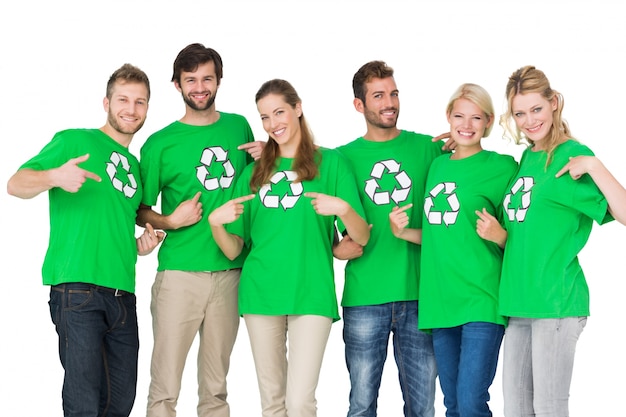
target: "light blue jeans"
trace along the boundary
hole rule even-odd
[[[405,301],[370,306],[348,307],[343,308],[345,355],[351,383],[348,417],[375,417],[377,413],[377,401],[384,365],[386,359],[390,333],[393,333],[394,356],[398,369],[400,384],[404,401],[404,417],[433,417],[437,372],[431,335],[418,330],[418,301]]]
[[[506,417],[524,417],[528,416],[555,417],[569,417],[568,404],[569,392],[574,362],[575,350],[578,339],[587,321],[587,317],[572,317],[557,319],[531,319],[510,317],[504,340],[503,377],[504,403],[504,412]]]

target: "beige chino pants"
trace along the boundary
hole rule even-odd
[[[315,417],[317,412],[315,393],[317,387],[322,361],[332,324],[332,318],[313,315],[266,316],[261,315],[243,315],[249,336],[257,374],[263,417]]]
[[[199,333],[198,370],[198,390],[199,394],[198,417],[228,417],[230,413],[227,397],[227,388],[226,379],[230,363],[230,356],[235,342],[239,324],[238,305],[238,290],[240,269],[212,272],[159,271],[152,288],[151,310],[152,314],[154,342],[151,365],[151,381],[149,390],[147,412],[147,417],[172,417],[176,415],[176,407],[181,387],[181,382],[186,359],[195,337]]]

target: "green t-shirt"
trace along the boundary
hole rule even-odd
[[[368,244],[364,247],[363,256],[347,262],[345,270],[345,281],[342,302],[343,306],[356,306],[375,305],[397,301],[409,301],[418,299],[420,259],[420,246],[395,237],[392,233],[389,222],[389,214],[394,206],[403,206],[413,202],[413,207],[407,212],[410,220],[409,228],[421,228],[422,222],[421,210],[428,170],[433,160],[442,154],[441,143],[432,143],[432,137],[403,130],[399,136],[389,141],[381,142],[368,141],[362,137],[337,148],[350,162],[356,177],[358,189],[368,222],[373,225]]]
[[[505,316],[531,318],[557,318],[583,316],[589,315],[589,290],[577,256],[587,241],[592,229],[593,221],[602,224],[613,219],[608,213],[608,202],[588,174],[575,181],[567,174],[555,179],[555,174],[568,162],[570,157],[593,154],[589,148],[573,140],[569,140],[559,145],[554,151],[552,161],[546,169],[547,152],[542,151],[534,152],[528,148],[523,154],[518,174],[510,181],[503,203],[505,228],[509,231],[505,249],[500,290],[500,314]]]
[[[295,182],[295,172],[291,171],[293,159],[281,158],[269,184],[260,188],[254,199],[246,202],[243,215],[234,223],[227,225],[228,231],[242,237],[251,250],[244,263],[239,286],[239,314],[284,315],[319,315],[339,319],[333,268],[332,244],[335,236],[335,217],[318,215],[311,204],[311,198],[305,197],[303,193],[316,192],[339,197],[351,205],[356,212],[363,216],[363,212],[357,191],[354,177],[347,162],[340,154],[333,150],[319,148],[322,157],[318,177],[311,181]],[[252,173],[253,165],[249,165],[238,180],[236,195],[246,195],[251,193],[249,181]]]
[[[460,160],[450,159],[450,155],[442,155],[432,163],[428,176],[423,207],[422,247],[420,293],[420,329],[447,328],[478,321],[505,325],[505,319],[497,313],[499,284],[503,252],[495,243],[483,239],[476,233],[477,210],[485,209],[500,220],[502,215],[501,201],[511,178],[516,173],[518,166],[513,157],[484,150],[474,155]]]
[[[181,123],[177,121],[150,136],[141,149],[141,169],[144,186],[143,204],[154,206],[160,193],[161,211],[163,215],[170,215],[180,203],[193,198],[198,191],[202,193],[200,199],[203,211],[202,219],[198,223],[176,230],[168,230],[158,254],[158,270],[207,271],[218,271],[241,267],[245,253],[233,261],[225,257],[213,239],[207,217],[216,208],[231,199],[236,179],[251,160],[248,153],[243,150],[237,150],[237,146],[254,140],[249,124],[243,116],[221,112],[218,121],[210,125],[196,126]]]
[[[47,170],[59,167],[70,159],[89,154],[89,158],[78,166],[99,176],[102,182],[88,179],[76,193],[67,192],[57,187],[49,190],[50,235],[48,248],[42,268],[43,281],[44,285],[57,285],[62,283],[81,282],[134,292],[135,288],[135,268],[137,257],[136,241],[134,236],[136,212],[142,197],[139,163],[129,150],[98,129],[72,129],[58,132],[40,153],[20,167],[38,170]]]

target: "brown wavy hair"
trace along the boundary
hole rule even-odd
[[[313,135],[309,127],[303,113],[299,118],[301,138],[292,168],[296,173],[298,182],[313,180],[318,175],[319,171],[318,165],[321,161],[321,155],[314,142]],[[268,183],[276,168],[278,159],[280,156],[280,150],[278,144],[269,136],[260,158],[255,163],[253,173],[250,182],[251,189],[255,192],[264,184]],[[257,92],[255,98],[256,104],[263,98],[271,94],[282,96],[285,102],[294,109],[302,101],[293,86],[287,81],[279,79],[274,79],[264,83]]]

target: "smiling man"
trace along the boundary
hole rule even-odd
[[[245,253],[233,260],[227,258],[214,241],[207,219],[208,213],[231,199],[235,180],[251,159],[247,152],[254,156],[260,155],[261,142],[254,142],[251,129],[244,116],[217,111],[215,101],[222,77],[222,60],[217,51],[194,42],[181,50],[174,61],[172,81],[186,104],[184,116],[149,137],[141,149],[141,167],[144,186],[144,197],[138,215],[138,224],[150,223],[167,231],[168,235],[160,249],[157,275],[153,285],[151,306],[154,340],[147,417],[175,416],[185,361],[194,338],[199,334],[198,368],[199,400],[197,409],[199,417],[227,417],[230,413],[227,401],[226,378],[239,324],[239,317],[237,305],[239,277]],[[161,200],[160,214],[152,210],[160,194]]]
[[[441,143],[433,142],[432,137],[396,128],[400,107],[399,92],[395,82],[393,69],[381,61],[372,61],[362,66],[353,76],[354,104],[356,110],[364,115],[367,131],[363,136],[337,149],[348,158],[355,173],[367,221],[372,225],[370,241],[366,247],[360,248],[348,236],[343,238],[334,251],[336,257],[349,260],[346,265],[345,280],[342,302],[344,327],[345,356],[351,383],[348,417],[376,416],[378,394],[390,336],[393,332],[394,354],[398,369],[406,417],[432,417],[434,413],[436,370],[431,335],[418,331],[418,301],[422,207],[427,173],[431,162],[442,153]],[[397,237],[392,233],[389,216],[401,206],[409,216],[407,236]]]
[[[130,414],[135,398],[139,347],[135,292],[135,265],[137,256],[149,253],[163,238],[163,232],[155,233],[150,224],[139,239],[134,238],[136,213],[142,197],[139,163],[128,149],[131,140],[146,120],[150,90],[148,78],[144,72],[127,63],[110,75],[103,104],[108,118],[101,129],[70,129],[58,132],[40,153],[21,166],[8,182],[8,193],[26,200],[48,190],[50,211],[50,242],[42,270],[44,285],[50,285],[50,314],[59,337],[59,356],[65,372],[62,395],[65,417],[109,416],[125,417]]]

